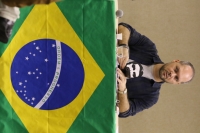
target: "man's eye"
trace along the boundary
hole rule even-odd
[[[178,72],[178,68],[176,66],[175,71],[176,72]]]

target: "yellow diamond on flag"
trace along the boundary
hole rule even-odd
[[[69,23],[55,3],[54,3],[47,6],[43,5],[35,6],[25,20],[1,58],[2,65],[3,71],[0,76],[4,78],[0,82],[2,91],[7,99],[22,122],[29,132],[34,133],[45,132],[60,133],[67,132],[70,127],[97,87],[103,78],[104,74],[90,54]],[[49,110],[41,109],[39,108],[44,104],[37,105],[33,107],[29,105],[21,99],[17,93],[22,93],[22,90],[16,90],[13,85],[13,81],[11,75],[12,63],[15,57],[21,49],[31,42],[37,41],[41,39],[47,39],[56,40],[59,44],[61,42],[71,48],[77,55],[82,63],[84,71],[84,79],[82,87],[80,91],[76,97],[68,104],[59,108]],[[47,96],[48,97],[51,98],[51,93],[57,89],[59,90],[59,85],[56,89],[54,85],[55,90],[49,90],[41,100],[41,104]],[[57,62],[55,73],[58,73],[57,69],[61,63]],[[38,70],[37,68],[34,72],[27,73],[34,75]],[[27,98],[27,102],[36,99],[33,97],[30,99]],[[22,86],[24,88],[28,91],[33,88],[26,88],[26,86]],[[36,54],[30,52],[31,56],[37,56]],[[28,56],[23,59],[26,60],[31,60]],[[66,97],[70,97],[70,93],[66,93]],[[53,78],[57,79],[58,75],[55,74]],[[24,62],[18,62],[22,67]],[[26,93],[23,89],[24,96],[26,99]],[[49,54],[50,54],[47,49],[47,58]],[[38,80],[39,84],[45,84],[43,83]],[[19,82],[20,87],[23,83]],[[48,47],[53,47],[52,45],[48,45]],[[23,82],[32,82],[26,80]],[[58,104],[55,100],[54,104]],[[43,60],[48,62],[48,59]],[[49,83],[53,86],[54,83]],[[72,87],[70,86],[63,86],[66,87]],[[66,54],[64,51],[62,54]],[[15,74],[18,74],[17,70]],[[57,54],[57,59],[59,58]],[[33,86],[34,89],[34,83]]]

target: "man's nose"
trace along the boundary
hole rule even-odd
[[[171,71],[170,73],[169,71],[169,76],[172,77],[176,76],[176,73]]]
[[[170,77],[172,77],[176,76],[176,73],[174,72],[170,72]]]

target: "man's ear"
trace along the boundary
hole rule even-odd
[[[178,59],[174,60],[171,62],[180,62],[180,60]]]

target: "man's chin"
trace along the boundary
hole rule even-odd
[[[166,83],[173,84],[169,82],[163,78],[161,78],[162,82],[164,82]]]
[[[159,75],[161,80],[163,81],[161,82],[166,82],[165,78],[164,78],[160,75]]]

